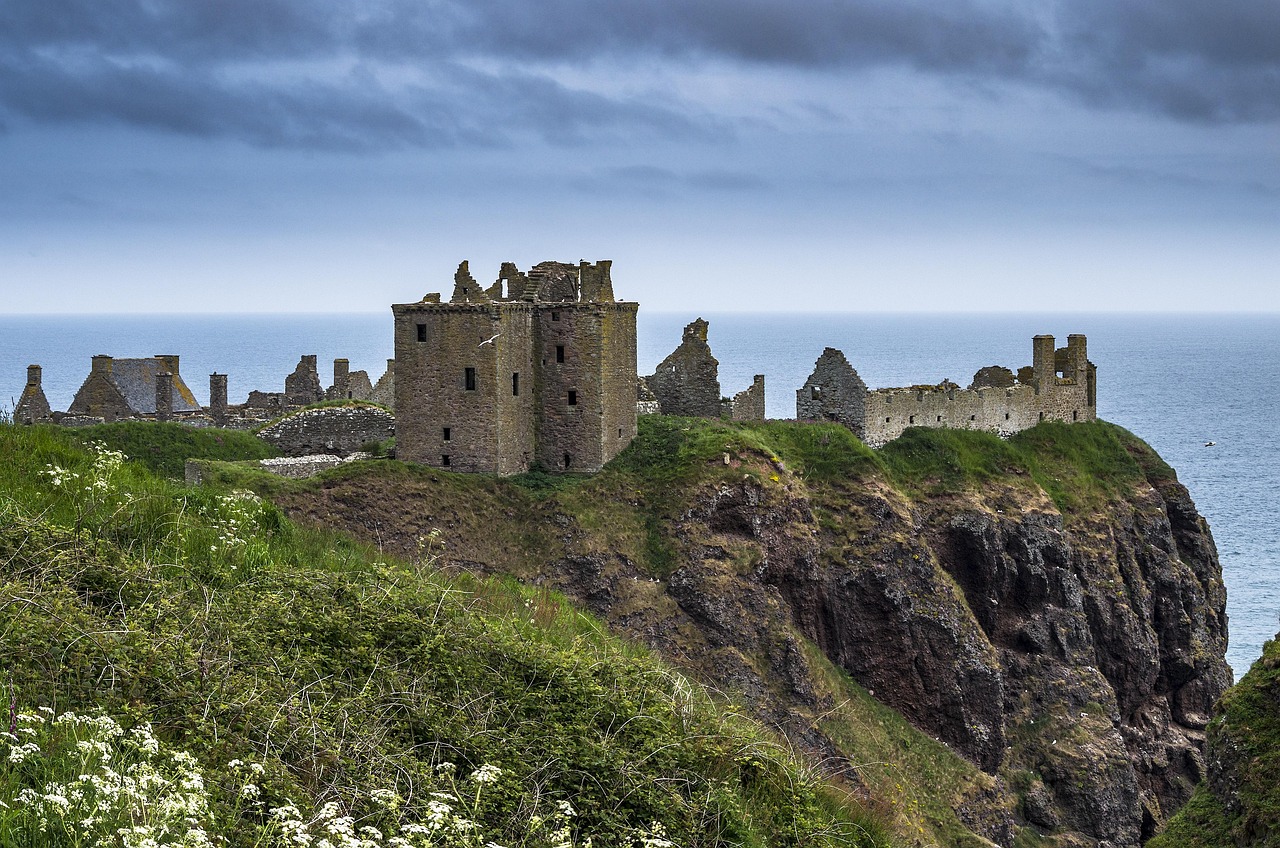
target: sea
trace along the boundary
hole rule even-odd
[[[1230,638],[1228,661],[1242,675],[1280,628],[1280,522],[1276,499],[1280,489],[1280,391],[1272,381],[1280,375],[1280,314],[1050,314],[656,313],[641,310],[638,321],[638,366],[641,374],[649,373],[680,341],[682,327],[697,316],[710,321],[709,341],[719,362],[722,393],[728,396],[747,387],[756,373],[765,375],[768,416],[793,418],[795,394],[825,346],[840,348],[870,387],[939,383],[945,378],[966,386],[977,369],[994,363],[1015,369],[1031,362],[1031,337],[1044,333],[1056,335],[1061,346],[1070,332],[1087,334],[1089,358],[1097,365],[1098,416],[1133,431],[1154,447],[1177,471],[1214,531],[1227,585]],[[89,370],[91,355],[103,353],[126,358],[178,353],[181,375],[202,403],[207,402],[209,373],[227,373],[231,403],[244,401],[250,390],[279,391],[302,354],[317,354],[323,380],[333,359],[344,357],[376,381],[394,352],[390,313],[261,315],[195,314],[0,316],[0,405],[11,410],[25,383],[27,363],[42,364],[45,392],[54,409],[66,409]]]

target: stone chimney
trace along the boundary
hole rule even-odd
[[[92,357],[91,374],[95,373],[110,376],[112,371],[113,357],[109,355],[96,355]]]
[[[157,421],[167,421],[172,417],[173,395],[173,375],[168,371],[157,373],[155,385],[156,390],[155,405],[156,411],[155,416]]]
[[[180,374],[179,367],[179,355],[156,355],[154,358],[162,363],[164,367],[172,376],[176,376]]]
[[[337,399],[345,399],[349,397],[349,360],[345,358],[339,358],[334,360],[333,364],[334,384],[333,383],[334,397]]]
[[[40,388],[42,384],[42,368],[40,365],[32,364],[27,367],[27,386],[35,388]]]
[[[209,412],[216,425],[223,425],[227,417],[228,397],[227,389],[228,385],[227,375],[214,372],[209,379]]]

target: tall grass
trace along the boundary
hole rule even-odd
[[[828,790],[771,734],[648,655],[608,637],[601,625],[552,593],[503,582],[448,577],[434,571],[430,541],[414,561],[397,562],[365,547],[297,528],[261,497],[234,490],[182,489],[102,444],[85,449],[69,433],[0,425],[0,654],[6,657],[7,686],[25,706],[113,715],[123,727],[149,725],[166,749],[191,752],[209,787],[234,786],[237,761],[261,763],[257,808],[242,807],[235,791],[209,793],[210,819],[229,846],[260,845],[269,809],[296,807],[298,821],[345,820],[403,834],[402,823],[429,824],[439,792],[455,792],[451,807],[496,845],[556,844],[531,835],[530,822],[568,804],[576,811],[567,836],[601,845],[759,846],[887,844],[873,817]],[[441,783],[440,765],[449,761],[465,776],[491,765],[499,771],[480,793],[468,783],[465,797]],[[395,823],[368,793],[381,786],[399,798]]]

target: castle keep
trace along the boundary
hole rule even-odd
[[[471,275],[466,261],[459,266],[450,303],[442,303],[439,294],[428,294],[421,302],[393,305],[395,333],[395,394],[397,457],[455,471],[514,474],[539,466],[554,471],[596,472],[632,440],[636,432],[636,303],[615,301],[608,261],[593,263],[542,262],[524,275],[511,263],[503,263],[497,282],[483,289]]]

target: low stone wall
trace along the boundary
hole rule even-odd
[[[259,436],[288,456],[299,457],[323,453],[345,456],[353,453],[370,443],[383,441],[395,434],[395,418],[385,410],[372,406],[339,406],[307,409],[288,416],[260,431]]]

